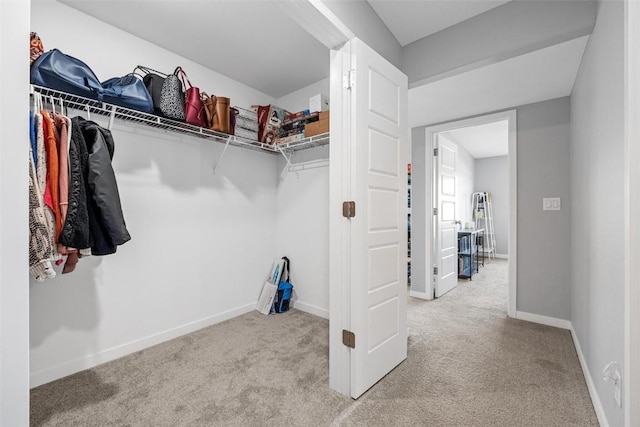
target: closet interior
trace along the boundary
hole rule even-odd
[[[289,143],[269,145],[150,115],[41,87],[33,87],[31,92],[68,110],[71,116],[80,116],[112,131],[115,144],[112,166],[117,178],[123,213],[132,238],[111,257],[88,256],[72,275],[61,275],[42,283],[30,280],[31,387],[36,386],[253,310],[273,260],[285,254],[291,259],[296,280],[292,307],[329,318],[329,237],[329,133]],[[319,93],[329,95],[329,77],[280,97],[268,95],[59,2],[31,1],[31,29],[41,36],[46,50],[57,48],[89,64],[101,79],[128,73],[138,64],[168,70],[180,65],[189,71],[190,80],[217,94],[231,97],[233,105],[274,104],[295,112],[307,108],[309,98]],[[73,38],[61,22],[74,22]]]

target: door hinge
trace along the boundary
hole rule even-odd
[[[438,274],[438,267],[434,267],[433,270],[433,274],[437,276]]]
[[[355,347],[355,335],[352,331],[343,330],[342,333],[342,340],[344,345],[350,348],[354,349]]]
[[[438,148],[434,148],[433,150],[433,154],[434,156],[438,156],[438,152],[439,152]]]
[[[356,208],[355,201],[345,201],[343,202],[342,211],[343,217],[347,218],[351,218],[355,217],[355,210]]]
[[[438,208],[433,208],[433,215],[436,216],[438,215]]]
[[[346,89],[351,89],[355,84],[355,69],[352,69],[343,74],[343,87]]]

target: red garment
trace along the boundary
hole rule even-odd
[[[42,110],[45,141],[45,146],[47,158],[47,175],[45,195],[45,203],[51,208],[54,213],[56,226],[55,233],[55,243],[58,243],[60,233],[62,229],[62,221],[60,209],[59,192],[59,162],[57,146],[59,137],[51,119],[46,111]],[[50,196],[50,200],[47,200],[47,192]]]
[[[59,169],[58,171],[59,175],[59,202],[61,217],[61,224],[64,224],[66,217],[68,205],[69,181],[68,130],[66,117],[60,114],[51,115],[56,128],[59,132],[58,147]]]

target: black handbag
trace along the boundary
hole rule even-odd
[[[153,105],[153,111],[156,115],[181,121],[185,121],[185,103],[182,85],[177,75],[177,68],[174,74],[169,75],[144,66],[138,65],[134,70],[134,74],[138,69],[143,73],[143,81],[151,97]]]

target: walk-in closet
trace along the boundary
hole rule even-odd
[[[406,357],[406,248],[406,215],[407,77],[362,42],[345,39],[331,49],[317,40],[305,40],[323,55],[316,63],[326,68],[310,81],[291,77],[299,85],[266,93],[218,72],[211,58],[195,62],[172,51],[170,36],[153,23],[153,14],[141,22],[135,13],[121,15],[98,3],[33,0],[31,4],[30,30],[38,32],[46,51],[55,48],[87,63],[101,80],[130,73],[138,65],[168,72],[181,65],[195,86],[213,95],[230,97],[232,106],[275,105],[293,112],[309,109],[309,98],[319,94],[331,100],[331,132],[288,144],[256,144],[241,137],[227,136],[192,126],[178,126],[95,101],[89,102],[62,92],[31,86],[30,94],[47,109],[54,109],[95,122],[114,136],[113,170],[117,180],[123,215],[131,239],[109,256],[82,256],[74,272],[64,275],[56,265],[56,277],[40,282],[29,278],[30,322],[30,380],[32,388],[252,311],[274,260],[285,255],[291,259],[294,284],[293,308],[332,321],[330,352],[333,370],[331,387],[344,394],[359,395]],[[342,337],[357,330],[346,322],[350,318],[367,332],[358,336],[363,354],[356,363],[348,358],[354,341]],[[126,31],[133,23],[152,27],[143,38]],[[368,97],[364,104],[348,104],[357,87]],[[273,61],[291,61],[290,73],[296,74],[295,56],[274,55]],[[369,143],[356,145],[345,144],[355,134]],[[166,8],[191,8],[190,3],[166,3]],[[357,391],[350,387],[348,371],[352,368]],[[360,236],[353,252],[350,244],[355,232]],[[283,21],[293,22],[286,11],[279,10]],[[354,311],[353,301],[361,301],[362,311]],[[193,49],[172,48],[192,56]],[[288,32],[273,28],[275,38]],[[357,68],[370,71],[360,77],[355,73]],[[72,36],[68,27],[59,22],[73,22]],[[162,41],[163,48],[153,43],[153,36]],[[233,61],[242,52],[219,61]],[[263,49],[274,49],[268,38]],[[231,37],[243,37],[241,28]],[[208,45],[199,39],[192,46]],[[354,162],[358,155],[367,162]]]

